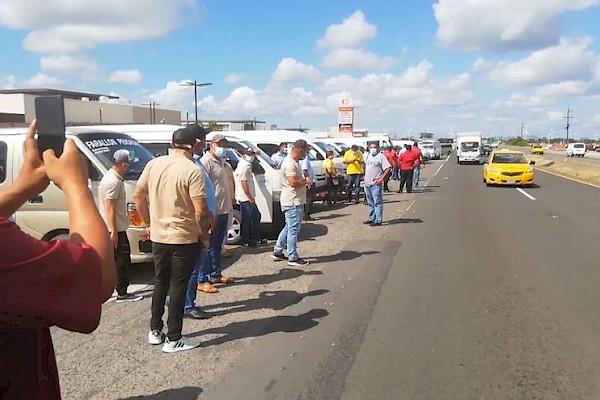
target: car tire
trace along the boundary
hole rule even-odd
[[[232,224],[231,228],[227,232],[227,244],[233,245],[241,243],[241,211],[234,209],[232,212]]]

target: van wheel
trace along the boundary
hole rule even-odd
[[[227,244],[233,245],[241,243],[241,211],[233,209],[232,214],[232,224],[231,228],[227,231]]]
[[[47,235],[42,238],[42,240],[48,241],[55,240],[69,240],[70,236],[68,230],[56,230],[56,231],[48,233]]]

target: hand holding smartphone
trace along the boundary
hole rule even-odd
[[[62,153],[65,141],[65,133],[66,129],[65,124],[64,101],[62,96],[43,96],[35,98],[35,106],[37,125],[37,130],[38,134],[37,138],[40,157],[46,149],[53,149],[56,157],[60,157]]]

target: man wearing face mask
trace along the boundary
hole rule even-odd
[[[284,142],[279,145],[278,151],[271,156],[272,161],[274,161],[277,165],[277,167],[281,167],[281,165],[285,159],[287,155],[287,146]]]
[[[202,156],[201,161],[209,175],[214,185],[216,201],[216,220],[209,238],[209,246],[204,263],[204,267],[198,279],[198,290],[207,293],[215,293],[219,290],[213,285],[217,283],[230,284],[235,280],[221,274],[221,260],[222,244],[227,231],[228,212],[230,208],[231,202],[228,177],[225,168],[228,141],[223,134],[215,134],[212,139],[209,150]]]
[[[234,173],[236,188],[236,198],[240,205],[241,215],[241,238],[242,246],[249,247],[256,247],[261,241],[261,237],[260,226],[261,214],[256,204],[255,195],[255,187],[253,179],[252,164],[255,158],[255,153],[252,148],[247,148],[242,158],[239,162]]]
[[[382,184],[391,172],[391,165],[385,155],[379,152],[379,144],[373,143],[369,145],[369,152],[364,160],[365,166],[365,189],[367,201],[369,209],[369,218],[363,223],[373,226],[379,226],[382,224],[383,212],[383,205]]]

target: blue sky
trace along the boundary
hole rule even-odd
[[[68,0],[0,0],[0,41],[3,55],[0,59],[0,88],[48,87],[119,95],[120,101],[140,104],[155,100],[161,107],[194,113],[193,89],[181,87],[180,83],[190,79],[214,84],[199,91],[199,118],[204,119],[259,119],[283,127],[304,126],[321,132],[337,125],[337,106],[341,98],[351,97],[356,105],[356,127],[402,135],[429,129],[441,137],[452,131],[481,130],[488,134],[517,135],[523,122],[531,136],[564,135],[566,107],[573,109],[572,135],[600,138],[600,95],[599,0],[491,0],[387,1],[327,0],[315,1],[255,0],[87,0],[79,3]]]

